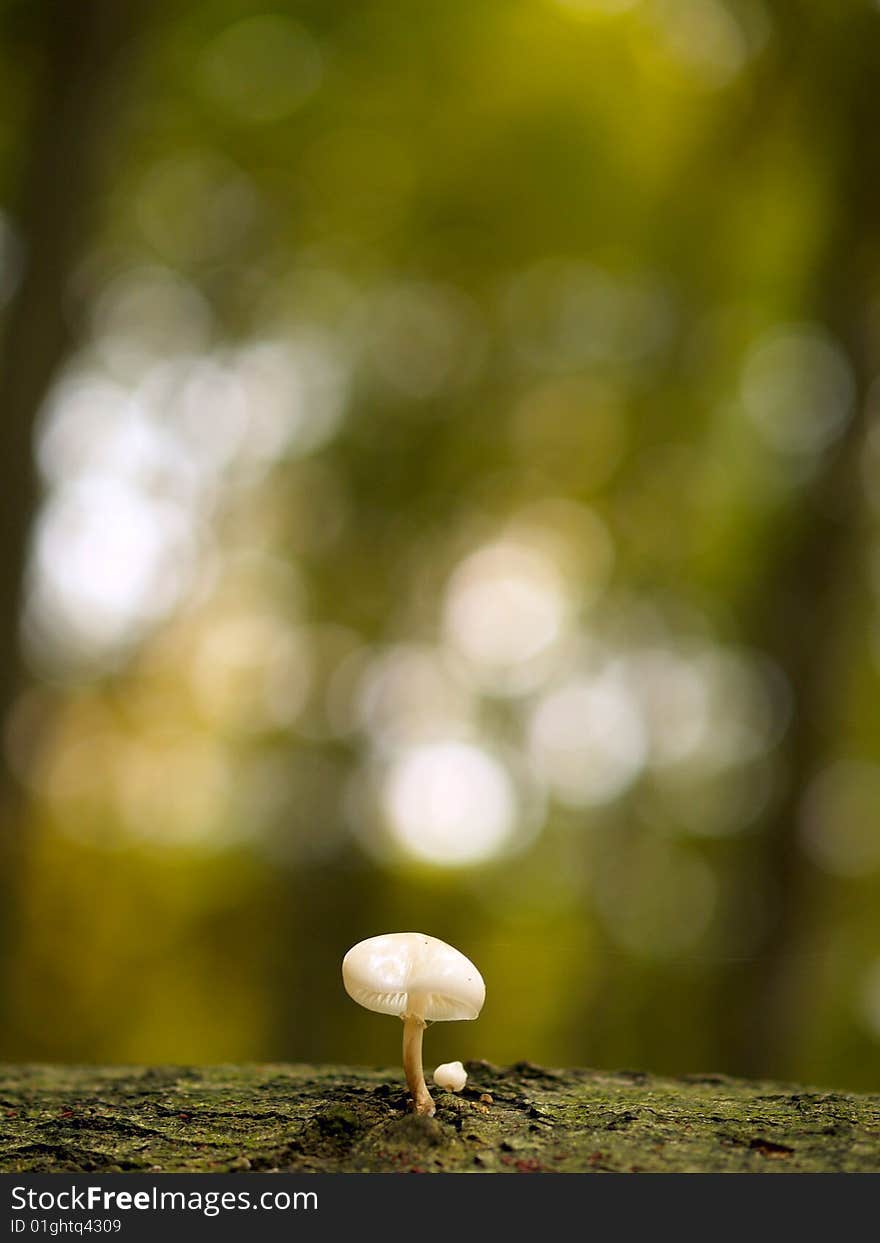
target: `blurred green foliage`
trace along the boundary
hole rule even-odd
[[[880,652],[877,176],[880,9],[868,0],[501,0],[274,4],[183,0],[143,11],[119,57],[100,61],[106,93],[89,233],[64,279],[65,361],[46,381],[32,437],[41,483],[21,611],[27,683],[10,702],[6,743],[12,777],[24,790],[0,1057],[104,1062],[288,1060],[394,1062],[398,1038],[390,1023],[357,1010],[343,993],[338,966],[352,942],[389,929],[421,929],[458,945],[483,971],[489,996],[480,1022],[432,1031],[426,1055],[767,1074],[875,1089],[880,1016]],[[1,295],[13,315],[31,256],[67,208],[63,185],[38,224],[19,213],[17,186],[39,154],[29,127],[45,58],[41,23],[6,5],[0,81]]]

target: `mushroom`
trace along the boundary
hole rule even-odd
[[[433,1074],[434,1083],[440,1088],[454,1092],[460,1092],[466,1085],[468,1077],[461,1060],[449,1063],[442,1064],[436,1068]]]
[[[485,1000],[485,984],[474,964],[452,946],[426,934],[409,932],[386,934],[363,940],[348,951],[341,966],[346,992],[359,1004],[374,1012],[397,1015],[403,1020],[403,1062],[407,1085],[412,1095],[416,1114],[433,1116],[436,1109],[425,1082],[422,1064],[423,1033],[427,1022],[476,1019]]]

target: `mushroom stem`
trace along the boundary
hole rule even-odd
[[[413,1098],[415,1113],[431,1117],[435,1114],[436,1108],[425,1082],[422,1063],[422,1048],[423,1034],[426,1024],[422,1018],[413,1014],[402,1015],[404,1024],[403,1047],[403,1062],[407,1085]]]

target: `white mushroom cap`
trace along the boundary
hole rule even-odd
[[[450,1063],[442,1064],[436,1068],[433,1074],[434,1083],[440,1088],[459,1093],[466,1085],[468,1076],[461,1061],[456,1061]]]
[[[427,1021],[471,1020],[477,1018],[485,999],[485,984],[474,964],[456,949],[440,940],[422,933],[407,932],[381,935],[362,941],[349,950],[344,959],[342,969],[345,989],[354,1000],[369,1010],[400,1016],[411,1014]]]

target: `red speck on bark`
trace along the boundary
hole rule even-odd
[[[522,1173],[531,1173],[544,1172],[547,1168],[540,1162],[534,1158],[518,1159],[515,1164],[518,1171]]]

